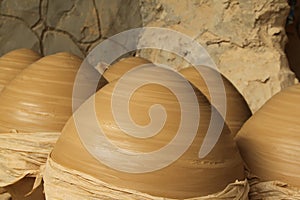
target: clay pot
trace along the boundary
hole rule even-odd
[[[73,83],[77,71],[81,63],[80,59],[68,53],[59,53],[45,57],[30,65],[17,76],[6,88],[0,95],[0,133],[6,132],[51,132],[60,131],[69,117],[71,116],[72,112],[71,104],[72,100],[72,95]]]
[[[221,74],[224,85],[226,94],[226,115],[225,120],[229,127],[231,131],[233,137],[235,136],[247,119],[251,116],[251,112],[249,107],[247,103],[239,92],[228,79],[227,79]],[[135,67],[143,64],[150,63],[150,61],[137,57],[132,57],[130,58],[125,58],[116,63],[109,67],[107,71],[104,72],[103,76],[110,82],[122,76],[127,72]],[[211,97],[208,90],[207,86],[204,80],[197,70],[193,67],[189,67],[178,71],[197,88],[205,95],[207,99],[211,102]],[[205,70],[205,74],[209,75],[207,78],[211,80],[218,78],[218,72],[214,71],[214,70],[204,66],[202,66],[202,70]],[[210,88],[213,90],[219,87],[217,85],[213,85],[214,88]],[[218,97],[223,94],[217,94]],[[218,110],[218,105],[215,105],[217,108]]]
[[[300,84],[285,89],[271,98],[268,102],[249,119],[238,133],[236,139],[243,158],[252,173],[258,176],[263,180],[278,180],[292,185],[293,186],[300,187],[300,145],[300,106],[298,105],[300,101]]]
[[[53,140],[57,140],[56,134],[50,132],[60,131],[69,117],[72,115],[72,97],[73,83],[78,69],[82,61],[77,57],[67,53],[58,53],[41,59],[30,65],[15,77],[5,88],[0,95],[0,133],[19,132],[23,137],[27,131],[31,137],[24,137],[24,141],[19,140],[20,144],[14,140],[15,146],[10,148],[4,148],[2,153],[11,152],[11,154],[5,156],[8,161],[2,164],[1,174],[6,173],[2,170],[7,169],[7,176],[1,178],[1,185],[4,185],[6,190],[10,193],[13,199],[18,200],[30,200],[45,199],[43,192],[43,186],[40,185],[31,192],[35,177],[39,172],[40,165],[44,164],[49,153],[53,146]],[[1,139],[1,144],[12,143],[14,133],[10,133],[5,139]],[[50,138],[44,138],[38,137],[41,132],[49,132]],[[15,161],[18,166],[18,170],[9,170]],[[40,148],[44,145],[43,149],[39,151],[36,150]],[[35,136],[39,140],[34,140]],[[23,178],[24,174],[28,176]]]
[[[17,49],[6,54],[1,57],[0,58],[0,92],[4,87],[4,86],[10,82],[18,74],[29,65],[38,60],[40,57],[38,54],[31,50],[27,49]]]
[[[184,154],[176,161],[164,168],[152,172],[142,173],[123,172],[109,167],[99,161],[89,153],[80,139],[74,120],[74,115],[78,116],[86,111],[85,105],[91,102],[89,100],[83,104],[66,124],[58,141],[51,155],[51,159],[56,163],[69,169],[71,173],[81,172],[100,180],[110,185],[120,188],[137,191],[156,196],[181,199],[183,198],[196,197],[222,191],[229,183],[244,179],[244,173],[243,164],[235,143],[230,135],[230,131],[225,124],[221,135],[217,143],[209,154],[201,160],[198,155],[200,147],[202,143],[210,122],[211,112],[211,105],[202,93],[195,89],[197,100],[200,106],[200,119],[195,139]],[[97,92],[95,96],[95,111],[98,121],[104,132],[106,137],[115,145],[125,150],[137,152],[153,152],[165,146],[175,137],[180,123],[181,117],[180,104],[174,94],[167,88],[161,85],[155,84],[148,84],[136,89],[129,101],[129,111],[133,121],[139,125],[144,126],[151,122],[148,112],[148,109],[155,104],[161,104],[165,109],[167,114],[167,118],[163,127],[158,134],[148,138],[136,138],[126,134],[121,130],[114,119],[112,111],[112,91],[116,88],[117,81],[112,81]],[[151,81],[151,76],[162,76],[162,74],[155,74],[156,70],[154,68],[153,73],[135,76],[126,84],[122,91],[128,92],[130,87],[136,82],[146,79]],[[181,89],[182,83],[171,76],[166,78],[166,81]],[[87,116],[80,118],[80,124],[90,127],[91,118]],[[125,98],[121,92],[117,97],[119,102]],[[90,132],[82,133],[88,135],[97,133],[95,128]],[[179,95],[183,95],[187,91],[180,89]],[[48,183],[49,177],[45,177],[46,187]],[[121,194],[116,199],[124,199]],[[44,172],[50,176],[54,173]],[[120,113],[121,106],[116,108]],[[106,155],[111,155],[109,150]],[[186,135],[190,130],[186,129]],[[136,167],[133,162],[132,168]],[[114,158],[109,156],[109,160]],[[106,148],[100,146],[97,148]],[[60,193],[57,189],[55,192]],[[61,177],[65,176],[61,173]]]
[[[225,119],[226,123],[230,129],[233,137],[235,136],[242,126],[247,119],[251,116],[251,112],[246,102],[243,97],[228,79],[221,75],[223,82],[225,90],[226,96],[226,114]],[[206,84],[203,78],[199,73],[194,67],[190,67],[180,70],[179,72],[197,88],[204,94],[207,99],[211,102],[211,96],[208,89]],[[201,71],[205,73],[206,78],[213,81],[213,80],[218,78],[218,73],[209,67],[201,66]],[[218,87],[217,82],[210,88],[213,91],[218,91]],[[221,97],[222,93],[216,95],[217,97]],[[214,105],[218,110],[220,105]]]
[[[140,66],[144,64],[150,63],[151,62],[147,60],[139,57],[129,57],[127,58],[123,58],[120,60],[111,65],[104,71],[103,75],[100,79],[98,83],[96,91],[97,91],[107,84],[108,83],[119,78],[125,74],[125,73],[134,68]],[[99,71],[102,71],[101,67],[99,65]]]
[[[141,65],[146,64],[151,62],[141,57],[127,57],[129,58],[124,58],[118,61],[112,65],[108,67],[108,68],[103,74],[104,78],[109,82],[111,82],[119,78],[127,72],[132,69]]]

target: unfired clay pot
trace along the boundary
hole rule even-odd
[[[236,139],[243,158],[250,170],[250,172],[264,180],[276,180],[284,182],[296,187],[300,187],[300,108],[299,104],[300,100],[300,84],[285,89],[273,97],[258,111],[248,120],[239,132]]]
[[[168,166],[153,172],[143,173],[131,173],[118,171],[105,165],[90,154],[85,147],[79,137],[73,117],[67,122],[57,143],[51,155],[51,159],[56,163],[69,169],[71,174],[76,171],[85,173],[108,184],[118,187],[142,192],[156,196],[180,199],[205,195],[221,191],[230,183],[244,179],[244,174],[243,163],[240,156],[234,141],[226,124],[216,145],[208,155],[201,160],[198,156],[199,150],[202,143],[210,122],[211,112],[211,107],[209,102],[202,93],[195,89],[197,100],[200,106],[200,119],[198,130],[196,136],[191,145],[179,159]],[[95,96],[95,110],[98,121],[102,128],[107,138],[115,145],[123,149],[136,152],[151,152],[159,149],[165,146],[175,137],[181,118],[181,113],[178,100],[170,90],[162,85],[154,84],[145,85],[135,90],[129,101],[129,111],[134,122],[142,126],[150,123],[150,118],[147,110],[154,104],[160,104],[165,108],[167,115],[166,122],[161,131],[154,136],[145,139],[135,138],[124,133],[118,126],[113,117],[111,101],[112,101],[112,92],[116,86],[117,81],[112,81],[97,92]],[[132,86],[131,83],[145,79],[151,80],[151,76],[158,76],[153,69],[154,74],[133,77],[129,83],[125,85],[125,90]],[[166,80],[180,88],[182,83],[171,78]],[[83,117],[80,122],[87,125],[91,122],[89,117]],[[77,110],[75,116],[86,109],[82,107]],[[53,195],[53,191],[59,194],[61,192],[54,189],[49,196]],[[125,98],[121,92],[118,100]],[[50,185],[47,181],[49,178],[45,177],[46,186]],[[183,94],[187,91],[181,90],[179,95]],[[95,132],[86,132],[85,134],[95,134]],[[124,199],[121,194],[117,199]],[[52,177],[53,173],[45,173]],[[107,151],[107,156],[111,153]],[[188,134],[188,128],[185,133]],[[62,174],[61,177],[67,177]]]
[[[124,74],[130,70],[136,67],[140,66],[144,64],[150,63],[150,61],[140,57],[127,57],[129,58],[124,58],[110,66],[108,68],[103,74],[104,78],[109,82],[111,82],[119,78]]]
[[[60,131],[69,117],[72,115],[72,92],[74,79],[81,62],[79,58],[68,53],[57,53],[43,58],[30,65],[20,73],[7,85],[0,95],[0,133],[17,132],[21,134],[27,132],[34,134],[40,134],[37,132],[51,132]],[[43,151],[34,154],[37,144],[45,144],[44,149],[48,149],[52,145],[46,137],[43,141],[31,141],[27,139],[19,149],[15,147],[10,149],[4,149],[3,153],[15,150],[17,152],[12,152],[11,157],[5,155],[8,159],[3,165],[8,170],[12,166],[14,157],[23,158],[20,160],[16,160],[15,163],[21,163],[18,167],[20,168],[19,173],[15,174],[16,169],[9,171],[10,176],[14,176],[17,181],[13,182],[5,187],[14,200],[43,200],[44,197],[42,184],[31,193],[36,174],[39,169],[39,165],[41,165],[44,157],[47,157],[47,152]],[[20,62],[19,67],[26,65],[23,63],[29,63],[39,56],[28,50],[20,50],[11,62],[17,63]],[[2,142],[8,142],[12,138],[7,138]],[[27,176],[23,178],[22,172]],[[8,181],[0,179],[2,186],[2,181]]]
[[[0,95],[0,132],[43,132],[60,131],[69,117],[71,116],[72,112],[71,104],[72,100],[72,95],[73,83],[77,71],[82,61],[77,57],[67,53],[59,53],[45,57],[32,64],[24,70],[4,89]]]
[[[247,119],[251,116],[251,112],[246,102],[243,97],[228,79],[221,75],[223,82],[225,90],[226,96],[226,113],[225,120],[229,127],[231,131],[233,137],[235,136],[242,126]],[[207,99],[211,102],[211,96],[208,89],[204,79],[197,70],[193,67],[189,67],[181,70],[180,69],[180,73],[188,80],[205,95]],[[213,80],[218,78],[218,72],[208,67],[202,66],[200,70],[204,72],[207,79]],[[219,91],[215,88],[218,88],[217,82],[214,83],[210,89],[212,90]],[[213,105],[218,109],[220,105]],[[223,94],[217,94],[217,98],[218,97]]]
[[[13,78],[29,65],[38,60],[40,57],[38,54],[31,50],[27,49],[18,49],[10,52],[0,57],[0,92],[4,87],[4,86],[10,82]]]
[[[241,127],[247,119],[251,116],[251,112],[246,102],[243,97],[238,91],[232,84],[231,82],[221,75],[223,82],[226,94],[226,115],[225,119],[231,131],[233,137],[235,136]],[[145,64],[151,62],[142,58],[136,57],[129,58],[125,58],[109,67],[104,73],[103,76],[110,82],[122,76],[127,72],[132,69],[140,65]],[[211,96],[204,80],[197,70],[193,67],[189,67],[184,69],[180,70],[180,73],[196,87],[206,96],[211,103]],[[205,70],[206,78],[209,78],[211,80],[218,78],[218,72],[214,71],[214,70],[207,67],[201,66],[202,70]],[[215,83],[211,89],[214,90],[219,86]],[[217,94],[218,97],[223,94]]]

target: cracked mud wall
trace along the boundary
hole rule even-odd
[[[205,47],[222,73],[235,85],[248,102],[253,112],[259,109],[269,98],[282,89],[296,82],[294,74],[290,71],[284,50],[287,39],[284,27],[289,8],[286,0],[193,0],[187,1],[165,0],[27,0],[0,0],[0,55],[14,49],[24,47],[32,49],[44,55],[50,54],[61,51],[67,51],[83,57],[100,42],[110,36],[127,29],[143,26],[154,26],[170,28],[189,35]],[[165,52],[142,50],[140,55],[153,61],[168,64],[178,68],[182,68],[187,66],[183,59],[179,59]],[[159,36],[154,36],[152,42],[160,42]]]
[[[0,0],[0,55],[17,48],[29,48],[35,50],[43,55],[47,55],[62,51],[70,52],[81,57],[83,57],[96,45],[104,39],[121,31],[141,26],[142,22],[140,14],[138,0],[84,0]]]

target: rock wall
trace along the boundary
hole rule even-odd
[[[14,49],[24,47],[32,49],[44,55],[55,53],[61,51],[65,51],[73,53],[81,57],[83,57],[97,44],[104,39],[112,35],[127,29],[141,26],[142,22],[140,14],[138,0],[115,0],[111,1],[101,0],[12,0],[0,0],[0,55]]]
[[[283,50],[287,40],[284,26],[289,8],[286,0],[193,0],[187,1],[167,0],[55,0],[0,0],[0,55],[17,48],[26,47],[46,55],[61,51],[67,51],[83,57],[100,42],[110,36],[127,29],[143,26],[154,26],[165,27],[177,30],[190,36],[203,45],[210,54],[222,73],[236,86],[246,99],[253,112],[257,110],[272,96],[283,88],[293,84],[296,80],[294,74],[290,71],[286,57]],[[167,53],[156,50],[142,50],[140,55],[153,61],[172,65],[176,68],[186,68],[187,64],[183,59]],[[153,42],[159,42],[162,38],[152,37]]]
[[[293,84],[297,81],[294,74],[290,71],[286,57],[283,50],[287,40],[284,27],[289,10],[289,7],[286,0],[210,0],[195,0],[187,1],[165,0],[140,0],[141,12],[144,26],[167,27],[184,33],[196,40],[205,47],[222,73],[236,86],[246,99],[250,107],[253,112],[257,111],[268,99],[283,88]],[[140,55],[152,61],[172,65],[177,68],[185,68],[188,64],[184,60],[168,53],[157,50],[141,50]],[[164,39],[159,36],[153,38],[153,42]]]

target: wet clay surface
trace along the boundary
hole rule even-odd
[[[127,57],[129,58],[124,58],[110,66],[108,68],[104,73],[103,75],[105,79],[109,82],[111,82],[119,78],[127,72],[132,69],[141,65],[151,63],[151,62],[145,59],[138,57]]]
[[[31,50],[27,49],[17,49],[6,54],[1,57],[0,58],[0,91],[2,90],[1,87],[3,87],[16,77],[15,76],[21,72],[21,71],[40,58],[39,54],[38,54]]]
[[[234,137],[240,129],[246,120],[251,116],[251,112],[246,102],[243,97],[238,91],[231,83],[230,81],[220,74],[212,69],[201,65],[201,71],[209,81],[213,83],[210,89],[212,91],[221,91],[221,93],[216,94],[216,97],[221,99],[222,95],[224,95],[223,91],[225,92],[226,102],[226,113],[225,120],[229,127],[233,136]],[[206,83],[204,79],[194,67],[190,67],[180,70],[180,73],[204,94],[207,99],[211,102],[211,95]],[[220,85],[213,80],[217,80],[221,76],[224,86],[225,91],[220,89]],[[219,105],[213,105],[218,109],[222,108],[222,105],[218,104]]]
[[[139,174],[135,174],[118,171],[108,167],[93,157],[86,149],[80,140],[73,118],[70,119],[65,126],[59,139],[50,157],[60,165],[86,173],[105,182],[116,186],[117,187],[131,189],[157,196],[173,198],[184,198],[201,196],[221,191],[229,184],[238,179],[243,181],[244,177],[243,164],[239,153],[227,126],[225,125],[222,133],[216,145],[210,153],[204,159],[199,159],[198,153],[209,125],[211,107],[209,101],[196,88],[195,91],[200,107],[200,120],[197,134],[192,144],[184,154],[176,161],[170,165],[157,171]],[[170,90],[160,85],[154,84],[148,84],[136,90],[130,99],[129,108],[131,116],[135,123],[142,125],[148,124],[150,120],[148,113],[149,107],[154,104],[160,104],[166,109],[167,119],[163,129],[155,136],[145,139],[139,139],[128,136],[118,128],[112,114],[111,107],[112,92],[116,84],[115,80],[98,91],[95,97],[96,113],[99,123],[103,129],[105,134],[113,144],[126,150],[137,152],[149,152],[160,148],[168,143],[175,135],[177,131],[180,118],[180,109],[178,105],[178,101],[174,95]],[[89,123],[89,117],[83,119],[82,123]],[[177,81],[178,86],[179,88],[181,83]],[[77,112],[81,112],[80,107]],[[134,77],[138,79],[142,77]]]
[[[24,70],[4,89],[0,95],[0,132],[31,132],[60,131],[69,117],[71,116],[72,112],[71,106],[73,83],[77,71],[81,63],[80,59],[68,53],[60,53],[45,57],[32,64]]]
[[[248,120],[237,135],[236,139],[243,158],[252,173],[258,176],[263,180],[278,180],[292,185],[293,186],[300,187],[300,145],[299,147],[300,139],[300,123],[299,118],[300,108],[299,104],[300,100],[300,84],[288,88],[280,92],[271,99],[254,115]]]

